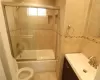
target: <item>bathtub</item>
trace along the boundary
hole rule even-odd
[[[55,72],[56,70],[56,65],[57,61],[55,60],[44,60],[38,61],[39,60],[35,61],[17,61],[19,69],[24,67],[28,67],[32,68],[35,72]]]
[[[51,49],[47,49],[49,50],[46,49],[44,50],[23,50],[22,53],[19,54],[16,58],[17,61],[21,61],[24,60],[22,61],[33,60],[55,60],[55,54],[53,50]]]
[[[56,65],[55,54],[53,50],[23,50],[23,52],[19,55],[17,57],[17,61],[19,69],[24,67],[28,67],[32,68],[35,72],[43,72],[56,71]]]

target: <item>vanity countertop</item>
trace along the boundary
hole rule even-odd
[[[96,73],[97,69],[96,69],[91,66],[90,65],[88,62],[90,60],[81,53],[73,53],[71,54],[65,54],[65,56],[72,68],[76,74],[79,79],[80,80],[94,80]],[[83,70],[85,69],[87,72],[86,74]]]

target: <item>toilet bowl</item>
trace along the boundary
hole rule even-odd
[[[14,58],[14,61],[13,61],[15,65],[14,65],[17,77],[18,80],[34,80],[32,79],[34,75],[34,70],[33,69],[28,67],[24,67],[20,69],[18,69],[18,66],[16,60]]]
[[[18,70],[18,75],[17,73],[18,80],[32,80],[34,74],[33,69],[29,68],[30,67],[25,67],[23,68],[22,68]]]

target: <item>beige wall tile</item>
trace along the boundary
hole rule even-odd
[[[59,5],[61,9],[60,13],[61,13],[60,17],[61,17],[60,25],[61,23],[60,27],[61,33],[59,34],[62,34],[62,37],[60,37],[61,39],[61,46],[60,50],[61,49],[59,53],[56,55],[58,55],[57,60],[58,60],[57,65],[57,75],[58,79],[61,79],[61,75],[64,56],[64,54],[70,52],[70,53],[73,52],[81,52],[81,47],[80,47],[82,40],[83,39],[73,38],[65,38],[66,31],[68,27],[68,25],[71,25],[71,30],[69,30],[70,37],[71,36],[82,36],[84,33],[85,25],[87,17],[87,16],[89,5],[90,0],[80,0],[82,1],[78,0],[62,0],[64,1],[60,0],[56,0],[56,5]]]
[[[40,49],[53,49],[56,53],[55,49],[56,51],[56,32],[57,24],[55,22],[57,21],[54,21],[58,19],[56,18],[55,20],[55,12],[57,11],[51,10],[48,9],[47,12],[47,16],[28,16],[27,13],[27,8],[23,8],[21,7],[17,9],[15,7],[13,13],[15,14],[11,16],[13,18],[14,18],[16,24],[15,26],[11,26],[13,25],[13,21],[11,24],[10,18],[11,20],[10,16],[7,14],[9,22],[8,21],[10,28],[9,26],[10,30],[10,32],[13,48],[15,57],[16,55],[17,57],[18,52],[19,52],[16,47],[17,44],[19,43],[21,47],[23,47],[25,49],[34,49],[32,50],[37,49],[37,50]],[[6,10],[9,11],[11,14],[12,12],[12,11],[8,9]],[[33,36],[31,37],[28,36]],[[17,28],[14,28],[15,27]]]
[[[100,15],[100,5],[98,4],[100,4],[99,0],[92,0],[92,2],[90,4],[90,11],[89,9],[90,12],[88,14],[88,19],[86,27],[85,25],[86,28],[84,30],[84,34],[85,32],[84,36],[87,36],[91,38],[91,37],[95,39],[99,39],[100,33],[100,27],[99,29],[100,25],[99,27],[100,23],[99,20],[100,22],[99,18],[100,20],[99,15],[100,17],[99,13]],[[100,62],[100,54],[99,56],[100,51],[99,46],[100,48],[100,44],[92,42],[88,40],[83,40],[82,43],[81,48],[82,46],[82,53],[86,55],[87,57],[94,56],[97,58],[98,62]]]
[[[92,37],[90,36],[95,37],[99,37],[100,35],[100,27],[99,29],[100,22],[99,24],[100,19],[99,21],[100,17],[99,19],[100,15],[99,16],[100,12],[100,4],[99,6],[100,2],[97,1],[99,0],[93,0],[91,4],[93,4],[89,7],[91,7],[89,15],[88,23],[85,30],[85,35],[89,36]]]
[[[96,57],[98,62],[100,62],[100,51],[99,47],[100,49],[100,44],[95,43],[87,40],[83,40],[82,47],[82,53],[86,55],[87,57],[94,56]]]

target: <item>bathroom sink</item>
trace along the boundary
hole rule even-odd
[[[73,69],[77,76],[78,76],[79,80],[94,80],[96,73],[97,70],[91,66],[90,65],[88,62],[90,60],[82,54],[80,53],[74,53],[72,54],[67,54],[66,55],[65,54],[66,58]],[[92,77],[89,77],[90,76]]]

